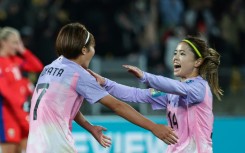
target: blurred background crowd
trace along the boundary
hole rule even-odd
[[[245,114],[245,36],[245,0],[229,0],[225,1],[221,0],[0,0],[0,27],[9,26],[13,27],[19,30],[22,36],[25,46],[31,49],[36,56],[42,61],[44,65],[49,64],[56,56],[54,48],[58,30],[65,24],[74,21],[83,23],[94,34],[96,41],[96,54],[104,60],[116,58],[130,58],[132,61],[140,55],[146,56],[147,62],[147,70],[152,73],[170,76],[172,68],[171,63],[173,52],[178,42],[183,39],[186,35],[196,35],[202,37],[209,42],[210,47],[214,48],[221,54],[220,77],[220,83],[225,93],[223,101],[214,103],[214,113],[222,115],[235,115],[240,116]]]

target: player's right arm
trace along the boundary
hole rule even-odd
[[[167,144],[174,144],[176,143],[178,138],[174,132],[172,128],[159,124],[157,124],[153,122],[146,118],[129,105],[125,103],[118,100],[110,95],[108,95],[100,99],[100,103],[112,110],[118,115],[133,123],[145,129],[150,131],[157,137],[163,141]]]

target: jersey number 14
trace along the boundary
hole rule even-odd
[[[173,127],[176,126],[178,130],[178,124],[177,119],[175,113],[172,113],[170,110],[168,113],[168,116],[171,128],[175,128]]]

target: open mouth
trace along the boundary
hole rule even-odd
[[[174,65],[174,68],[181,68],[181,66],[179,65]]]
[[[181,66],[182,65],[176,64],[174,64],[174,71],[176,71],[180,70]]]

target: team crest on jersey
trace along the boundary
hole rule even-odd
[[[186,83],[189,84],[195,81],[193,80],[187,80]]]
[[[9,137],[11,138],[15,137],[15,129],[11,128],[9,128],[7,132]]]
[[[154,89],[151,89],[150,92],[152,97],[157,97],[165,95],[165,93]]]

